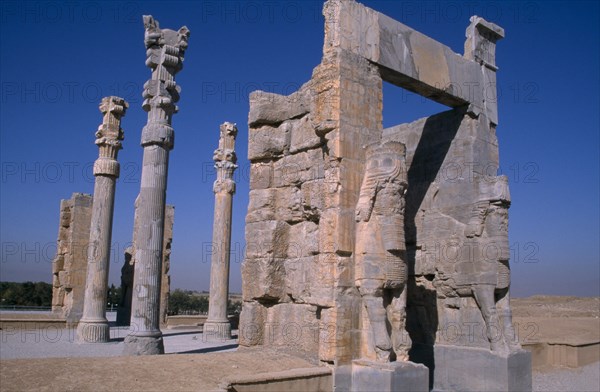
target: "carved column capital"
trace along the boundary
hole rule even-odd
[[[214,193],[226,192],[231,194],[235,193],[235,182],[233,179],[233,174],[238,165],[236,164],[237,158],[235,151],[235,139],[237,135],[237,128],[235,123],[226,122],[220,125],[220,132],[219,147],[214,151],[213,160],[216,162],[214,166],[217,170],[217,179],[214,183],[213,188]]]
[[[95,176],[102,175],[117,177],[119,176],[119,163],[116,161],[118,152],[122,147],[121,141],[124,139],[124,133],[121,127],[121,120],[124,116],[129,105],[122,97],[110,96],[102,99],[98,109],[103,113],[103,121],[95,134],[96,138],[95,144],[99,146],[99,158],[95,161],[93,171]]]
[[[159,24],[152,16],[147,15],[143,17],[145,30],[146,64],[152,71],[152,77],[144,85],[143,96],[144,100],[142,106],[144,110],[148,112],[148,122],[142,132],[141,146],[157,144],[171,150],[174,146],[174,130],[170,125],[172,115],[178,111],[177,103],[180,97],[180,87],[176,84],[174,77],[183,67],[184,54],[188,46],[188,41],[190,34],[189,29],[185,26],[176,31],[168,29],[160,29]]]

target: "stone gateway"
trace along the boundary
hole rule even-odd
[[[405,25],[352,0],[329,0],[324,4],[325,36],[322,60],[307,83],[289,97],[260,91],[250,94],[248,157],[251,163],[249,207],[246,217],[246,253],[242,268],[244,306],[240,317],[240,346],[284,349],[334,367],[335,391],[357,390],[377,379],[380,390],[401,390],[400,384],[411,390],[466,391],[531,390],[531,357],[519,347],[513,332],[509,300],[508,213],[510,199],[506,177],[495,175],[499,166],[498,154],[495,46],[504,35],[504,29],[479,17],[472,17],[466,32],[465,51],[463,55]],[[450,107],[447,111],[406,124],[382,128],[382,84],[384,80]],[[461,167],[463,176],[445,176],[448,167]],[[448,334],[456,326],[475,333]]]

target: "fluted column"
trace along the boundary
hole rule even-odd
[[[122,148],[123,132],[120,126],[122,118],[125,114],[128,105],[124,99],[117,97],[112,96],[103,98],[99,108],[104,115],[103,122],[96,133],[96,143],[99,148],[99,158],[95,161],[93,169],[95,182],[87,261],[87,274],[84,299],[83,314],[77,328],[78,341],[93,343],[106,342],[110,340],[110,333],[106,313],[106,306],[113,216],[115,189],[116,180],[119,176],[120,167],[117,158],[118,151]]]
[[[152,71],[152,78],[144,84],[143,109],[148,112],[148,121],[142,132],[141,144],[144,149],[140,192],[136,200],[135,219],[137,226],[133,236],[135,253],[134,257],[135,261],[130,333],[125,338],[124,353],[129,355],[164,354],[162,335],[159,326],[159,315],[164,222],[169,151],[173,148],[174,138],[174,131],[171,125],[172,115],[178,111],[175,104],[179,99],[180,88],[175,84],[174,75],[182,69],[182,63],[190,32],[185,26],[176,31],[159,28],[159,23],[150,16],[144,16],[145,42],[147,58],[146,64]]]
[[[217,173],[217,178],[214,183],[213,190],[215,194],[214,220],[213,225],[213,240],[211,266],[209,308],[208,318],[203,327],[203,333],[206,340],[218,340],[231,339],[231,327],[227,315],[229,278],[232,206],[232,198],[235,191],[235,183],[232,177],[236,167],[235,140],[237,129],[235,124],[227,122],[220,126],[220,134],[219,147],[214,153],[215,166]]]

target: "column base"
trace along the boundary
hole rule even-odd
[[[366,392],[370,391],[385,392],[397,391],[402,392],[429,392],[429,370],[426,366],[407,361],[401,361],[385,363],[366,360],[354,360],[352,363],[350,392]]]
[[[125,336],[123,354],[128,356],[147,355],[151,355],[164,354],[164,346],[162,334],[155,336],[138,336],[132,334]]]
[[[231,338],[231,325],[229,321],[206,321],[203,326],[203,341],[212,342],[218,342],[232,339]]]
[[[110,329],[107,320],[99,321],[88,321],[83,319],[78,322],[77,328],[77,343],[105,343],[110,341]]]

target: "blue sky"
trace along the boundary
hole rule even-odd
[[[139,190],[142,151],[138,141],[147,116],[141,108],[141,90],[151,71],[145,67],[142,14],[152,14],[163,28],[177,29],[184,24],[192,31],[184,68],[176,78],[182,89],[179,113],[174,116],[175,147],[171,154],[167,202],[176,206],[171,272],[173,288],[208,290],[210,265],[209,244],[212,238],[213,192],[212,152],[217,147],[219,123],[230,121],[238,123],[237,153],[240,158],[233,215],[231,290],[241,291],[240,267],[244,248],[244,219],[248,200],[247,121],[249,92],[259,89],[288,95],[309,79],[313,69],[320,62],[323,39],[322,1],[47,2],[0,2],[0,76],[1,80],[0,145],[1,176],[0,229],[2,250],[0,281],[51,280],[51,261],[55,254],[60,199],[69,198],[73,192],[94,193],[91,166],[98,154],[93,135],[102,119],[97,106],[104,95],[119,95],[131,104],[122,124],[125,133],[124,148],[120,153],[121,172],[116,195],[110,282],[118,285],[124,250],[130,243],[133,220],[133,204]],[[461,52],[470,15],[477,14],[505,28],[507,37],[498,43],[497,52],[500,123],[498,127],[501,171],[509,177],[513,203],[510,210],[510,238],[512,249],[513,295],[551,294],[570,295],[600,295],[599,215],[600,41],[598,2],[366,1],[362,2]],[[384,127],[406,122],[447,109],[389,84],[384,87]]]

